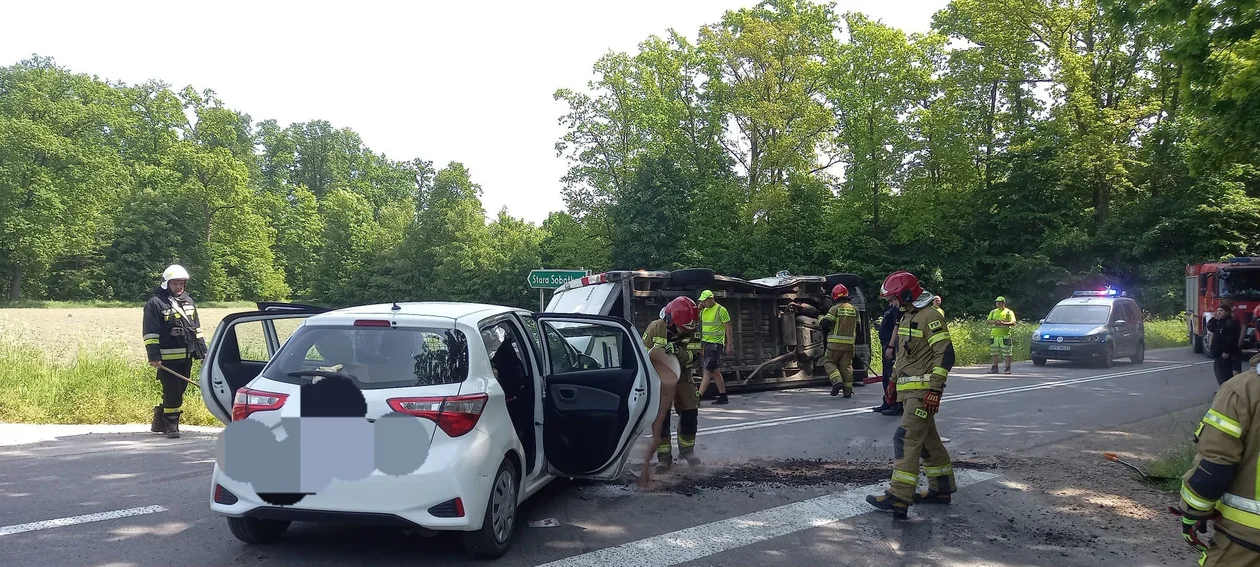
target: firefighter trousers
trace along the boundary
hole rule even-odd
[[[824,368],[827,372],[832,385],[842,382],[847,390],[852,388],[854,376],[852,366],[855,353],[855,348],[849,344],[843,347],[827,346],[824,362]]]
[[[911,504],[918,483],[920,458],[923,462],[923,470],[928,479],[929,491],[944,494],[951,494],[957,490],[954,474],[949,454],[942,442],[936,427],[935,415],[929,415],[924,407],[925,390],[900,395],[904,409],[900,425],[894,436],[894,454],[895,458],[889,492],[892,496]]]
[[[162,406],[165,413],[173,413],[180,410],[188,383],[163,369],[159,368],[157,372],[157,377],[162,387]],[[183,359],[169,360],[162,361],[163,366],[186,377],[190,377],[193,361],[192,357]]]
[[[694,454],[696,435],[698,427],[698,409],[699,403],[696,385],[692,382],[693,377],[689,376],[679,380],[676,388],[674,400],[674,408],[679,416],[679,422],[678,447],[681,458],[689,460]],[[673,463],[672,444],[669,439],[671,427],[671,420],[667,420],[663,427],[662,434],[664,439],[657,449],[657,458],[659,463]]]
[[[1218,529],[1209,543],[1206,552],[1201,556],[1198,564],[1207,567],[1260,567],[1260,553],[1250,549],[1235,541]]]

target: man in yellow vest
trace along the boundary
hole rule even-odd
[[[1005,357],[1005,373],[1010,375],[1013,353],[1013,341],[1011,337],[1011,330],[1016,324],[1016,318],[1014,312],[1006,307],[1004,296],[1000,296],[995,299],[996,307],[988,315],[988,323],[991,327],[991,340],[990,351],[992,358],[992,365],[988,373],[993,374],[998,373],[998,364],[1001,357]]]
[[[703,373],[697,396],[703,396],[711,379],[716,383],[719,395],[712,405],[721,405],[729,403],[724,382],[724,378],[720,370],[723,354],[732,355],[734,351],[729,312],[725,307],[717,303],[711,290],[704,290],[699,297],[701,326],[700,331],[700,344],[702,345]]]
[[[1194,434],[1195,459],[1183,478],[1178,506],[1169,510],[1180,516],[1183,538],[1200,553],[1199,565],[1229,567],[1260,564],[1260,470],[1256,467],[1260,459],[1260,418],[1255,409],[1260,403],[1260,378],[1257,374],[1258,355],[1250,360],[1248,369],[1220,386],[1209,409]],[[1205,533],[1208,521],[1213,523],[1214,537],[1206,543],[1199,539],[1198,533]]]
[[[831,396],[835,396],[843,389],[845,399],[853,396],[853,379],[852,362],[854,358],[858,313],[850,301],[848,289],[842,284],[837,284],[832,291],[832,298],[835,303],[826,315],[819,320],[819,328],[826,334],[827,340],[824,368],[828,373],[832,385]]]

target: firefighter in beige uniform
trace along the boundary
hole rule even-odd
[[[1191,468],[1183,476],[1179,506],[1171,511],[1180,515],[1183,538],[1200,553],[1198,565],[1227,567],[1260,566],[1260,450],[1260,378],[1257,374],[1260,354],[1250,359],[1250,368],[1220,386],[1208,411],[1202,419],[1194,436],[1196,456]],[[1196,534],[1205,532],[1208,521],[1213,523],[1215,534],[1209,543],[1202,542]]]
[[[880,509],[892,511],[897,517],[905,517],[911,503],[931,503],[948,504],[957,488],[950,457],[938,433],[935,420],[948,373],[954,362],[954,354],[947,324],[939,311],[931,307],[933,295],[922,290],[916,278],[908,272],[901,271],[889,275],[882,284],[880,296],[898,306],[903,312],[898,328],[896,361],[891,382],[896,384],[896,400],[905,404],[900,425],[894,436],[894,463],[890,487],[884,494],[867,496],[867,502]],[[928,481],[928,492],[916,493],[921,456]]]
[[[696,350],[689,348],[689,344],[696,343],[694,332],[699,312],[694,303],[688,298],[683,297],[673,301],[687,304],[686,309],[678,309],[683,313],[696,313],[690,321],[676,321],[673,316],[669,322],[663,317],[650,323],[643,334],[644,348],[660,347],[677,358],[682,374],[678,380],[674,395],[674,407],[679,416],[679,429],[678,440],[679,454],[692,468],[703,465],[695,453],[695,442],[698,425],[698,411],[699,403],[696,386],[692,380]],[[663,473],[673,465],[672,445],[669,432],[671,426],[667,418],[662,428],[661,437],[656,453],[657,460],[656,473]]]
[[[832,290],[832,298],[835,303],[826,315],[819,320],[819,327],[826,334],[827,340],[824,368],[828,373],[832,385],[831,396],[836,396],[843,387],[844,398],[851,398],[853,391],[853,379],[852,362],[854,358],[858,313],[850,301],[847,287],[838,283]]]

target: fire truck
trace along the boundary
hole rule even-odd
[[[1260,257],[1233,257],[1224,261],[1188,265],[1185,273],[1187,326],[1191,344],[1195,353],[1209,353],[1207,322],[1223,300],[1230,299],[1234,304],[1233,315],[1244,328],[1243,350],[1257,349],[1257,310],[1260,310]]]

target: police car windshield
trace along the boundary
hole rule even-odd
[[[267,367],[263,375],[268,379],[297,384],[311,383],[316,375],[301,375],[306,372],[329,371],[351,376],[358,387],[368,389],[438,385],[460,383],[468,377],[468,351],[466,338],[461,332],[451,329],[424,329],[377,327],[303,326],[294,333],[277,354],[275,362]]]
[[[1111,309],[1109,305],[1058,305],[1046,316],[1045,323],[1052,324],[1083,325],[1101,325],[1106,324]]]

